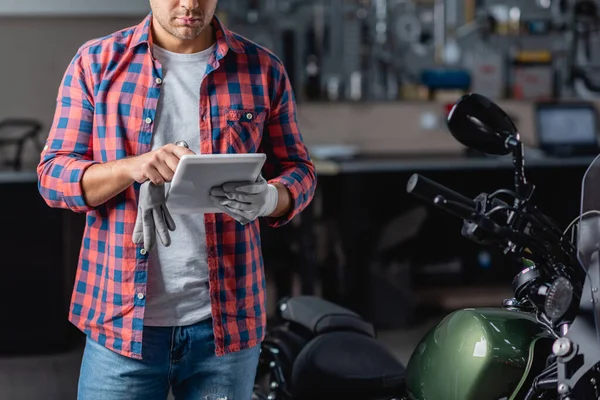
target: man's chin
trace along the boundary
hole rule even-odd
[[[202,32],[202,30],[193,30],[189,28],[178,28],[173,32],[173,35],[179,39],[184,40],[192,40],[197,38]]]

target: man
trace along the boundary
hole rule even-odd
[[[267,50],[226,29],[214,15],[217,0],[149,0],[152,11],[141,24],[83,44],[70,64],[60,86],[55,118],[38,167],[39,190],[48,205],[88,214],[70,310],[70,321],[87,335],[79,383],[79,399],[109,400],[166,399],[170,389],[177,399],[250,399],[266,318],[265,290],[258,217],[265,217],[273,228],[286,224],[312,201],[316,181],[315,172],[298,129],[292,88],[281,61]],[[258,182],[230,182],[212,190],[213,199],[224,213],[171,216],[164,202],[164,192],[182,155],[204,153],[250,153],[266,153],[267,161]],[[184,140],[189,148],[173,144]]]

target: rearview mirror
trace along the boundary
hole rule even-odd
[[[518,139],[518,131],[512,119],[496,104],[484,96],[475,93],[471,93],[461,97],[449,113],[447,120],[447,125],[451,133],[456,140],[470,149],[493,155],[507,155],[513,150],[508,144],[509,139]]]

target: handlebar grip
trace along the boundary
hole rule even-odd
[[[441,196],[449,201],[460,203],[467,208],[475,211],[477,206],[475,201],[460,194],[423,176],[419,174],[413,174],[410,178],[407,184],[407,192],[416,196],[432,204],[436,204],[434,199],[438,196]]]
[[[482,229],[490,233],[498,238],[504,238],[512,241],[516,243],[522,243],[526,246],[528,245],[519,234],[515,234],[510,228],[500,225],[488,216],[479,212],[477,202],[458,193],[425,177],[418,174],[413,174],[407,184],[407,192],[440,208],[466,221],[473,222]],[[443,197],[445,201],[441,202],[435,200],[439,196]]]

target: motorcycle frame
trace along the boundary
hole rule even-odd
[[[596,251],[592,256],[592,262],[588,270],[588,276],[584,284],[579,307],[579,311],[563,341],[563,349],[557,353],[558,373],[558,385],[557,390],[560,396],[559,400],[580,399],[587,399],[589,395],[596,399],[600,396],[599,389],[597,385],[599,372],[598,367],[600,363],[600,339],[597,322],[597,316],[595,312],[595,305],[600,299],[598,295],[598,288],[592,282],[600,282],[600,252]],[[591,389],[596,393],[590,393]]]

